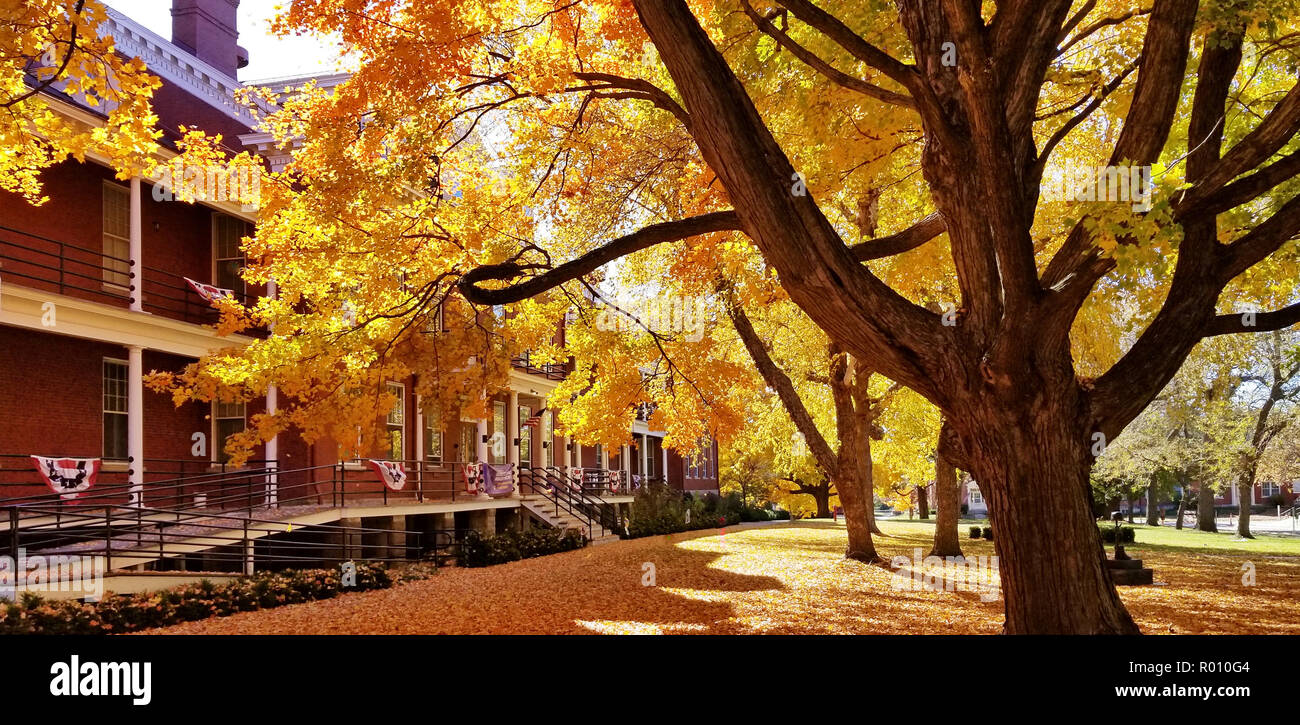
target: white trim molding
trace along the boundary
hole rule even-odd
[[[243,335],[218,336],[211,328],[175,320],[145,312],[139,312],[34,289],[6,282],[0,297],[0,324],[117,345],[131,346],[196,358],[216,350],[247,345],[254,339]],[[43,325],[44,306],[47,302],[55,304],[56,317],[54,326]]]

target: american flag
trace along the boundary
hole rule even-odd
[[[534,414],[521,423],[521,427],[531,427],[539,425],[542,419],[542,415],[546,410],[546,408],[542,408]]]

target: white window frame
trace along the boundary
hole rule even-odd
[[[129,431],[129,361],[115,358],[103,357],[101,365],[101,451],[105,460],[120,461],[129,455],[129,449],[123,458],[110,458],[105,443],[108,415],[120,416],[128,420],[127,429]],[[119,366],[122,370],[122,383],[125,389],[121,397],[123,406],[122,410],[109,410],[106,404],[108,396],[108,382],[107,369],[109,365]],[[128,442],[125,447],[129,447],[129,432],[128,433]]]
[[[424,438],[424,461],[429,462],[440,463],[444,461],[446,456],[445,446],[446,444],[441,413],[436,407],[430,406],[423,409],[422,414],[424,430],[420,433]],[[437,455],[432,452],[436,440]]]
[[[223,460],[226,437],[221,434],[220,421],[227,420],[240,420],[242,424],[241,432],[247,429],[247,404],[243,401],[234,401],[226,402],[212,401],[211,406],[211,434],[210,459],[212,463],[217,464],[227,462]],[[222,415],[222,406],[239,406],[240,416],[230,415]]]
[[[385,415],[385,457],[392,457],[392,442],[391,435],[394,430],[399,432],[400,455],[394,460],[405,460],[406,446],[406,422],[407,418],[406,405],[405,384],[392,381],[385,383],[386,392],[395,393],[398,398],[396,405]]]
[[[526,428],[521,424],[533,415],[531,406],[519,405],[517,412],[517,419],[519,423],[517,434],[520,442],[519,449],[519,464],[522,469],[527,462],[527,467],[532,467],[534,462],[534,452],[532,442],[532,426]],[[527,450],[527,456],[524,455]]]
[[[222,287],[221,281],[218,276],[219,262],[239,259],[241,268],[247,264],[247,259],[243,252],[241,244],[239,257],[220,257],[220,241],[218,233],[221,218],[228,218],[234,220],[246,229],[247,225],[245,221],[239,217],[214,211],[211,215],[211,283],[216,286]],[[241,278],[237,286],[232,288],[238,298],[242,298],[246,293],[246,284]],[[240,240],[246,235],[240,234]]]
[[[131,285],[130,270],[130,191],[128,186],[104,180],[101,195],[101,240],[100,244],[103,288],[109,291],[126,293]],[[107,228],[107,213],[110,193],[125,197],[124,205],[126,209],[128,226],[126,236],[110,233]],[[110,239],[116,249],[110,250],[106,248]],[[115,247],[121,247],[121,254]]]
[[[972,483],[970,488],[968,490],[969,495],[968,502],[969,506],[984,505],[984,499],[978,485]]]
[[[1282,493],[1280,484],[1269,482],[1261,482],[1260,486],[1261,496],[1262,500],[1266,500],[1272,496],[1280,494]],[[1270,486],[1272,490],[1270,491]]]

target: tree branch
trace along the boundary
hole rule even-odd
[[[526,281],[497,289],[486,289],[478,286],[482,281],[495,280],[506,281],[515,279],[529,269],[536,269],[539,265],[522,265],[514,261],[481,266],[466,273],[457,284],[459,291],[470,303],[486,305],[508,304],[532,297],[586,274],[616,259],[661,243],[677,241],[707,233],[738,230],[740,223],[734,211],[720,211],[670,222],[653,224],[614,240],[582,256],[564,263]]]
[[[857,260],[863,262],[896,255],[912,250],[939,236],[946,230],[946,221],[937,211],[928,215],[906,229],[890,235],[869,240],[850,246],[850,250]]]
[[[883,102],[904,107],[915,108],[915,100],[908,95],[890,91],[839,70],[826,61],[795,41],[785,32],[776,27],[771,19],[760,14],[745,0],[741,0],[742,9],[759,30],[770,37],[800,60],[836,84]]]
[[[838,476],[838,465],[836,456],[812,418],[789,377],[772,359],[763,340],[758,334],[740,304],[728,295],[727,311],[741,340],[766,384],[774,390],[797,429],[802,434],[819,466],[827,477],[833,479]]]

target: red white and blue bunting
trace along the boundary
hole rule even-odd
[[[208,303],[213,303],[219,299],[234,299],[234,294],[232,289],[220,288],[210,284],[202,283],[187,277],[182,277],[194,291]]]
[[[383,481],[387,488],[395,491],[403,489],[407,480],[407,475],[402,464],[403,463],[383,460],[368,459],[368,464]]]
[[[64,500],[74,500],[94,485],[102,465],[101,459],[97,458],[80,459],[74,458],[59,458],[31,455],[34,465],[47,485]]]

